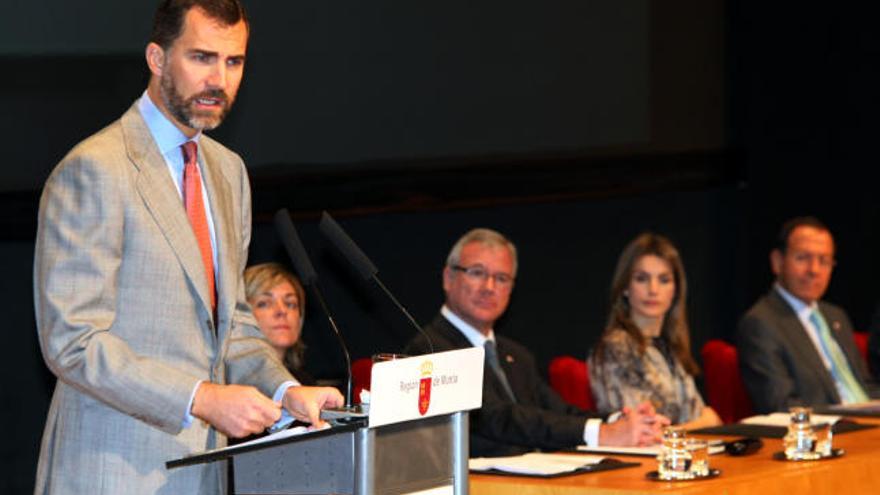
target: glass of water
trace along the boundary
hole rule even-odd
[[[685,440],[685,448],[691,456],[691,462],[689,470],[694,477],[704,477],[710,475],[709,462],[709,452],[708,443],[704,440],[689,438]]]
[[[392,353],[378,353],[372,355],[371,359],[373,364],[405,358],[410,357],[404,354]]]
[[[682,480],[691,479],[695,476],[691,473],[692,455],[687,447],[685,430],[679,427],[671,426],[664,429],[661,450],[657,457],[658,465],[658,478],[666,480]]]
[[[832,448],[833,432],[831,423],[826,423],[821,425],[817,425],[814,429],[814,433],[816,436],[816,442],[814,450],[819,456],[826,457],[832,455],[833,450]]]
[[[792,407],[790,410],[790,423],[786,434],[783,440],[784,450],[785,457],[790,460],[806,460],[819,458],[822,455],[816,452],[817,436],[813,429],[811,422],[811,416],[812,410],[808,407]]]

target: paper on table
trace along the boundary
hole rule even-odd
[[[855,413],[880,413],[880,400],[872,400],[867,402],[833,405],[827,406],[826,409],[832,412],[838,412],[844,415]]]
[[[557,454],[533,452],[517,456],[485,458],[470,458],[469,463],[469,468],[474,471],[482,471],[497,470],[505,472],[520,474],[551,475],[572,472],[578,469],[601,462],[605,458],[601,456],[590,456],[578,454]]]
[[[592,447],[585,445],[581,445],[576,448],[579,451],[594,453],[642,456],[657,456],[660,452],[662,446],[658,445],[644,447],[629,447],[607,446],[600,446]],[[723,440],[707,440],[709,447],[709,453],[712,455],[724,452]]]
[[[787,427],[790,423],[790,414],[783,412],[778,412],[765,415],[757,415],[742,419],[740,422],[746,424],[750,424]],[[811,424],[815,425],[824,424],[835,424],[842,416],[834,415],[811,414]]]

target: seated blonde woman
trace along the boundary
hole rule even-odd
[[[601,338],[588,357],[592,392],[600,412],[606,413],[650,401],[658,412],[688,429],[719,425],[721,420],[711,407],[706,406],[694,383],[694,376],[699,373],[699,367],[691,355],[689,331],[686,315],[686,281],[684,269],[677,250],[667,238],[646,232],[627,244],[618,261],[611,286],[611,307],[607,325]]]
[[[305,346],[301,339],[301,332],[304,318],[305,300],[305,292],[301,283],[295,276],[278,263],[265,263],[248,267],[244,274],[246,297],[258,322],[260,328],[284,364],[299,382],[305,385],[312,385],[316,382],[304,369],[304,358]]]

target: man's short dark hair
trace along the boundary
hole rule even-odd
[[[227,26],[232,26],[243,20],[247,25],[248,21],[243,5],[238,0],[163,0],[156,11],[150,41],[156,43],[165,50],[169,49],[172,44],[181,34],[186,14],[190,9],[197,7],[204,11],[210,18],[215,19]]]
[[[803,216],[790,219],[783,224],[777,237],[775,249],[784,254],[788,246],[789,239],[793,231],[799,227],[805,226],[830,233],[830,229],[821,221],[817,218],[812,216]]]

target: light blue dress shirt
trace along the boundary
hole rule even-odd
[[[185,165],[181,146],[188,141],[194,141],[197,145],[202,132],[197,133],[193,138],[189,138],[169,120],[164,115],[150,98],[149,94],[145,91],[137,103],[137,107],[147,126],[167,166],[171,177],[181,199],[181,206],[183,206],[183,175]],[[218,279],[217,247],[215,230],[211,207],[208,197],[206,182],[202,181],[202,193],[206,216],[210,232],[215,280]],[[192,423],[194,418],[190,412],[195,393],[202,381],[199,381],[191,392],[187,413],[183,421],[183,427],[187,429]],[[289,387],[299,385],[296,381],[287,381],[280,385],[273,396],[273,401],[280,402]],[[282,418],[271,428],[276,429],[281,425],[285,426],[294,420],[287,411],[283,409]],[[205,176],[202,172],[203,162],[199,159],[200,175]]]
[[[851,397],[851,392],[847,386],[836,374],[832,367],[832,359],[824,347],[821,342],[820,330],[816,326],[811,318],[812,313],[815,311],[820,313],[817,302],[813,302],[809,305],[804,302],[789,292],[777,282],[773,287],[788,304],[796,314],[804,329],[814,346],[827,371],[831,376],[840,397],[844,399]],[[838,345],[835,341],[832,345]]]
[[[183,175],[185,165],[181,146],[188,141],[192,141],[198,144],[201,132],[197,133],[193,138],[189,138],[160,112],[145,90],[138,102],[138,109],[145,121],[148,128],[164,159],[182,202],[183,198]],[[203,179],[201,190],[210,232],[215,280],[218,279],[217,247],[215,230],[211,207],[207,192],[207,185]],[[199,159],[200,175],[204,177],[202,161]]]

